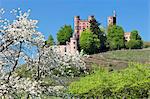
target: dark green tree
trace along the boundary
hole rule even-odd
[[[79,40],[80,48],[84,50],[85,53],[90,54],[97,53],[98,49],[99,51],[100,44],[100,40],[99,40],[97,35],[93,34],[89,29],[86,29],[86,30],[82,32]]]
[[[137,30],[134,30],[131,32],[130,41],[126,43],[126,48],[133,49],[139,49],[143,47],[143,42],[140,35],[139,34]]]
[[[99,28],[100,24],[100,23],[97,22],[95,18],[93,18],[90,22],[90,29],[93,34],[97,35],[97,36],[100,41],[100,48],[101,52],[103,50],[105,50],[106,46],[105,47],[106,43],[106,37],[105,32],[101,31],[100,26]]]
[[[114,50],[124,48],[125,46],[124,31],[122,27],[114,25],[110,26],[109,25],[107,32],[107,43],[110,50]]]
[[[71,36],[72,36],[73,32],[73,30],[70,25],[63,25],[65,26],[61,27],[57,34],[57,39],[59,44],[62,45],[66,44],[66,41],[69,41]]]
[[[50,34],[47,41],[46,40],[46,45],[50,46],[54,45],[54,40],[52,35]]]
[[[92,33],[93,31],[93,34],[98,35],[98,39],[99,37],[100,39],[101,31],[99,27],[100,23],[97,22],[95,18],[94,17],[91,21],[90,19],[90,29]]]
[[[135,40],[141,40],[141,36],[139,34],[137,30],[133,30],[131,33],[131,35],[130,39]]]

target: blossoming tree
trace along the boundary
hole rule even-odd
[[[75,72],[72,72],[72,68],[75,68],[77,73],[84,72],[85,72],[86,69],[85,64],[81,59],[80,55],[77,53],[76,55],[72,55],[68,54],[62,56],[57,49],[57,46],[50,47],[46,47],[44,37],[41,33],[37,31],[37,25],[38,21],[36,20],[29,19],[30,11],[29,9],[27,12],[23,12],[19,9],[15,10],[15,9],[10,12],[14,13],[16,17],[16,20],[11,21],[6,19],[3,19],[2,16],[4,14],[4,10],[2,8],[0,11],[0,43],[0,96],[10,98],[14,98],[22,94],[26,94],[26,98],[32,96],[40,97],[40,95],[44,93],[49,94],[60,89],[64,88],[63,81],[63,80],[58,78],[61,76],[65,76],[63,77],[70,76],[74,76]],[[46,78],[44,77],[51,77],[52,79],[57,80],[61,83],[62,87],[54,86],[46,86],[42,84],[43,82],[42,78]],[[27,71],[31,71],[32,73],[30,78],[26,77],[22,77],[16,73],[17,68],[21,66],[23,64],[25,64],[26,68]]]

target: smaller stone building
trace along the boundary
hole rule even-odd
[[[66,42],[66,45],[58,45],[58,49],[61,54],[63,54],[68,53],[73,54],[77,53],[78,49],[77,51],[77,41],[75,36],[74,36],[70,38],[70,42]]]
[[[125,32],[124,35],[126,41],[129,41],[130,39],[131,32]]]

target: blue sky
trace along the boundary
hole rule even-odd
[[[5,8],[7,12],[8,11],[14,8],[20,8],[24,11],[28,10],[26,9],[31,9],[31,18],[39,20],[38,26],[39,26],[38,30],[44,34],[47,40],[49,34],[52,34],[56,39],[56,34],[60,27],[64,25],[64,24],[71,25],[72,25],[73,28],[73,17],[77,15],[80,15],[82,19],[86,19],[89,15],[95,15],[96,19],[102,24],[102,26],[106,27],[107,23],[107,16],[108,16],[112,15],[112,11],[116,9],[117,15],[117,24],[123,27],[125,32],[131,31],[135,29],[139,31],[142,38],[146,41],[150,41],[150,1],[148,0],[0,0],[0,8]],[[11,15],[7,15],[8,18]]]

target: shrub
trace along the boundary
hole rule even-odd
[[[101,69],[96,71],[95,73],[82,78],[78,81],[71,83],[68,90],[71,94],[79,96],[94,97],[109,98],[133,98],[131,99],[140,98],[148,98],[149,93],[150,89],[150,70],[150,66],[145,64],[144,65],[135,63],[133,65],[133,63],[129,65],[129,67],[121,71],[118,71],[108,72],[108,70]]]
[[[126,47],[130,49],[138,49],[142,48],[143,44],[144,43],[140,40],[131,40],[128,42],[127,43]]]
[[[133,49],[139,49],[143,47],[143,42],[140,35],[139,34],[137,30],[133,30],[131,33],[130,40],[128,43],[127,41],[126,48]]]

